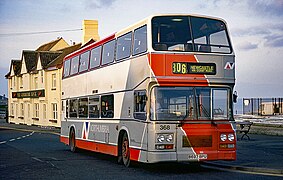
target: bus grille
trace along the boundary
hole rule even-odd
[[[191,136],[191,134],[188,138],[188,136],[183,136],[183,147],[212,147],[212,136],[210,135],[197,135]]]

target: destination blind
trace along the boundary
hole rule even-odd
[[[177,74],[202,74],[215,75],[216,73],[216,64],[212,63],[196,63],[178,62],[173,62],[172,65],[172,73]]]

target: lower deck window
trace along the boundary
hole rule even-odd
[[[101,96],[101,117],[104,118],[113,118],[114,116],[114,96],[112,95],[108,95],[104,96]]]

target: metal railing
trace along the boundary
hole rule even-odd
[[[283,98],[243,98],[243,114],[254,115],[258,115],[262,116],[267,115],[283,115]]]

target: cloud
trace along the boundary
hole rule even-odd
[[[264,16],[268,15],[272,15],[276,16],[281,17],[283,16],[283,1],[281,0],[259,0],[255,1],[248,1],[249,8],[250,6],[256,13]]]
[[[246,41],[244,42],[242,42],[236,45],[237,49],[242,50],[247,50],[245,51],[250,50],[257,49],[258,48],[258,44],[253,43]]]
[[[97,9],[110,7],[116,0],[85,0],[85,5],[86,9]]]
[[[283,47],[283,36],[281,35],[267,35],[269,36],[265,36],[264,38],[266,41],[264,44],[264,46],[269,47]]]

